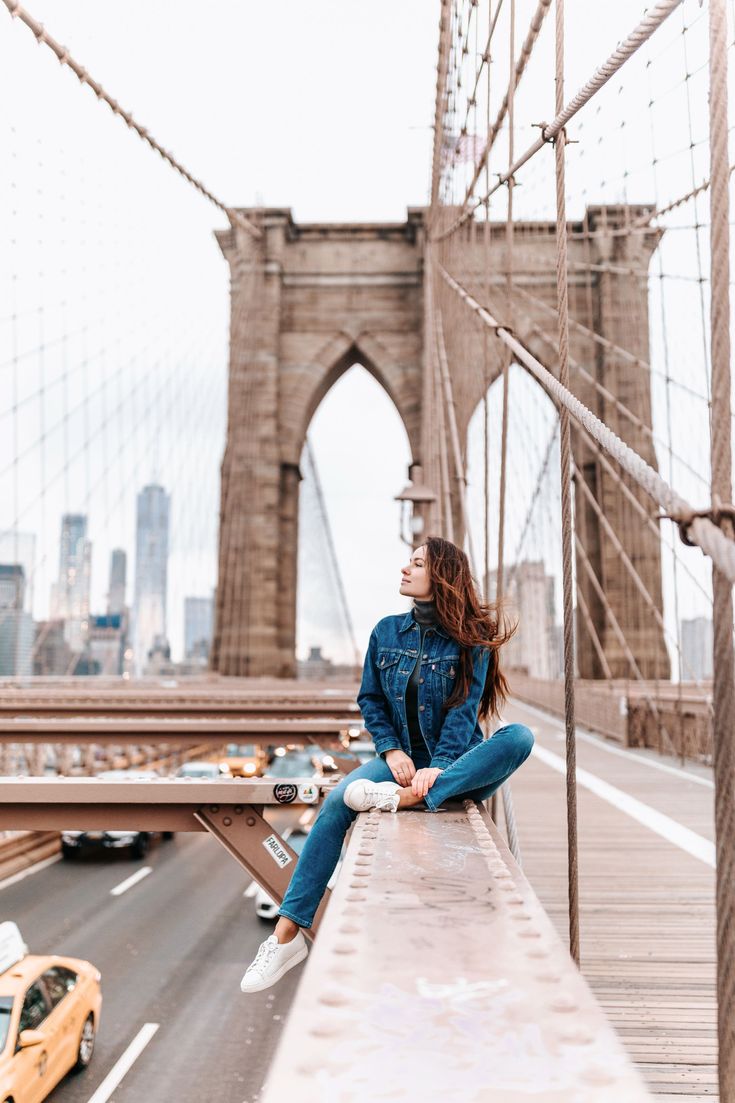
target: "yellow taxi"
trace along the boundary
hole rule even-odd
[[[40,1103],[71,1069],[80,1071],[88,1066],[92,1058],[102,1002],[99,971],[86,960],[52,955],[30,955],[15,922],[0,922],[0,1103]]]
[[[267,763],[267,756],[263,748],[256,744],[239,744],[231,743],[226,746],[224,755],[219,759],[220,770],[223,775],[227,776],[247,778],[261,776]]]

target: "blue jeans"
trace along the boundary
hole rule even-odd
[[[378,757],[353,771],[338,783],[325,800],[306,840],[278,914],[289,918],[303,928],[309,928],[340,856],[346,832],[358,814],[344,803],[343,796],[347,785],[359,778],[367,778],[375,782],[394,781],[393,775],[383,758]],[[511,724],[498,729],[492,737],[468,751],[441,772],[424,799],[424,806],[431,812],[436,812],[442,803],[449,799],[484,801],[506,781],[530,754],[534,740],[529,729],[519,724]],[[417,769],[429,766],[428,752],[425,761],[413,761]]]

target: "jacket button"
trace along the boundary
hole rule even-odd
[[[419,679],[419,683],[422,684],[424,683],[424,679],[423,677]]]
[[[419,707],[419,711],[423,711],[425,710],[425,706],[424,705],[420,705]]]

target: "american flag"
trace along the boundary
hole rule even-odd
[[[442,158],[442,165],[466,163],[476,164],[480,157],[484,148],[486,136],[478,134],[453,134],[445,132],[443,137]]]

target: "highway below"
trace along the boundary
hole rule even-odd
[[[0,885],[0,919],[17,921],[31,953],[55,953],[87,958],[101,970],[103,998],[102,1017],[91,1067],[82,1075],[69,1075],[47,1098],[55,1103],[101,1103],[114,1096],[115,1103],[193,1103],[217,1098],[218,1103],[252,1103],[256,1100],[303,966],[295,968],[274,988],[248,997],[240,993],[239,982],[258,945],[273,927],[256,918],[253,899],[243,896],[251,881],[244,870],[208,835],[191,833],[153,845],[144,860],[130,860],[125,852],[88,856],[72,862],[59,860],[14,883]],[[109,1073],[128,1068],[116,1088]],[[130,876],[143,868],[151,871],[124,887]]]

